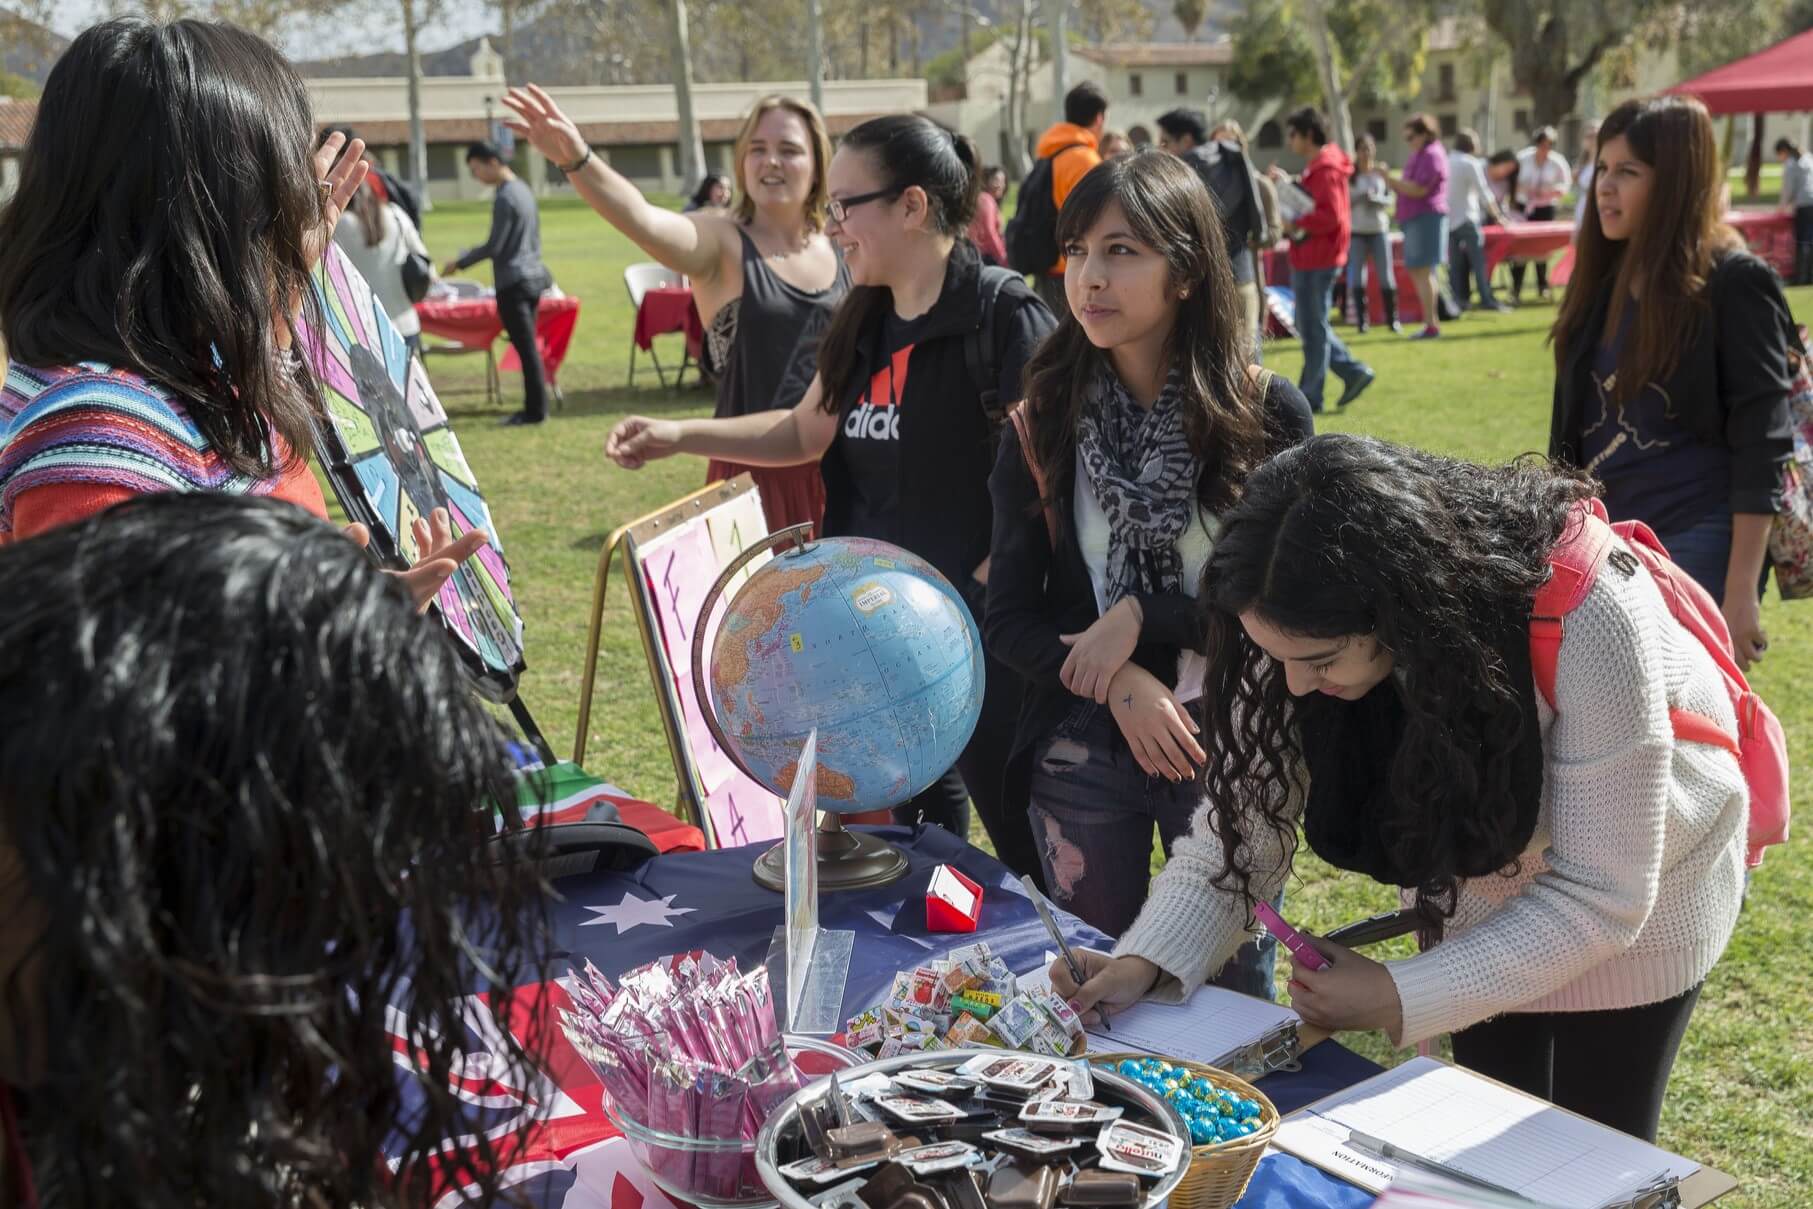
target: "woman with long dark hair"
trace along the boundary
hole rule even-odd
[[[825,228],[831,144],[822,118],[808,102],[777,94],[757,100],[735,140],[733,167],[737,187],[733,209],[700,208],[680,215],[654,204],[592,149],[576,125],[540,87],[512,88],[503,100],[517,116],[510,125],[565,174],[568,181],[596,212],[659,263],[689,278],[706,331],[705,368],[717,379],[715,416],[723,420],[794,407],[813,379],[819,343],[852,280]],[[707,467],[707,482],[728,479],[748,469],[757,483],[770,531],[803,522],[822,523],[826,500],[817,468],[806,463],[779,466],[713,459]]]
[[[1059,904],[1116,937],[1132,924],[1145,898],[1154,831],[1168,852],[1203,804],[1195,773],[1205,758],[1193,718],[1202,683],[1203,617],[1195,599],[1223,512],[1237,502],[1248,474],[1270,454],[1310,434],[1308,402],[1288,380],[1249,368],[1244,314],[1215,204],[1190,167],[1175,157],[1151,150],[1104,162],[1081,180],[1059,216],[1069,314],[1029,364],[1022,420],[1005,436],[992,478],[994,519],[987,632],[998,655],[1027,680],[1027,698],[1013,746],[1013,776],[1030,776],[1032,817],[1047,882]],[[1250,945],[1222,981],[1270,998],[1272,946]]]
[[[425,1207],[459,1186],[481,1204],[504,1203],[508,1156],[530,1121],[508,1128],[452,1080],[470,1074],[469,996],[515,995],[526,1011],[545,1012],[548,971],[547,890],[525,863],[497,859],[494,811],[519,828],[507,737],[469,690],[455,655],[411,609],[408,594],[330,526],[282,503],[208,493],[145,496],[0,552],[8,605],[0,617],[0,1103],[0,1188],[34,1187],[41,1206]],[[535,1075],[533,1059],[502,1029],[484,1077],[519,1088]]]
[[[308,93],[295,69],[269,44],[232,26],[184,20],[162,25],[124,17],[93,26],[72,41],[50,73],[21,163],[18,190],[0,213],[0,335],[11,363],[0,399],[0,545],[78,520],[134,495],[162,491],[223,491],[282,499],[325,519],[325,501],[307,460],[321,399],[318,385],[294,351],[298,329],[322,323],[309,278],[345,206],[366,175],[362,142],[332,135],[316,150]],[[438,508],[416,535],[425,557],[408,579],[424,606],[458,565],[486,541],[483,532],[452,539],[446,514]]]
[[[1001,412],[1020,397],[1022,368],[1054,324],[1050,313],[1012,271],[985,267],[964,234],[973,218],[980,166],[973,143],[921,116],[897,115],[866,121],[845,135],[830,166],[829,227],[855,282],[819,347],[817,373],[791,410],[703,420],[625,419],[611,432],[605,452],[620,465],[634,470],[652,459],[685,452],[760,466],[820,465],[826,492],[824,533],[888,540],[924,558],[956,586],[980,619],[988,580],[992,511],[987,483]],[[1019,680],[990,654],[986,667],[987,691],[975,732],[953,772],[895,813],[900,822],[934,822],[965,838],[972,799],[1002,861],[1021,873],[1037,871],[1023,790],[1002,780],[1021,692]]]
[[[1742,238],[1722,222],[1724,168],[1711,118],[1696,98],[1667,96],[1621,104],[1600,125],[1591,205],[1578,232],[1574,273],[1551,332],[1557,369],[1550,437],[1550,456],[1584,469],[1603,484],[1606,506],[1614,520],[1643,520],[1657,533],[1674,559],[1720,602],[1742,667],[1761,657],[1767,646],[1758,608],[1769,532],[1778,505],[1784,464],[1792,455],[1790,356],[1800,345],[1789,309],[1773,270],[1743,249]]]
[[[1327,969],[1293,968],[1292,1003],[1309,1022],[1330,1029],[1383,1029],[1397,1046],[1452,1032],[1456,1061],[1619,1129],[1653,1139],[1670,1070],[1703,981],[1731,936],[1742,897],[1749,792],[1735,756],[1719,746],[1676,739],[1670,711],[1692,711],[1735,735],[1733,704],[1712,656],[1675,618],[1652,577],[1617,539],[1582,601],[1566,616],[1551,684],[1539,690],[1532,652],[1532,611],[1558,543],[1591,523],[1581,508],[1594,489],[1582,476],[1529,461],[1489,468],[1352,435],[1320,435],[1256,471],[1224,525],[1207,569],[1206,811],[1156,881],[1146,909],[1110,959],[1094,958],[1079,1004],[1183,995],[1243,939],[1251,902],[1269,896],[1289,873],[1299,833],[1326,862],[1398,887],[1425,923],[1421,955],[1382,963],[1322,940]]]

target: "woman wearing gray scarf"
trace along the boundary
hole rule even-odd
[[[1049,887],[1061,905],[1113,936],[1129,928],[1145,900],[1154,827],[1167,853],[1202,804],[1195,779],[1204,758],[1193,704],[1203,691],[1203,624],[1195,599],[1221,514],[1236,501],[1247,474],[1272,453],[1311,434],[1309,405],[1291,383],[1247,365],[1241,307],[1213,203],[1196,175],[1171,156],[1143,153],[1106,162],[1078,183],[1059,218],[1070,314],[1028,365],[1027,398],[1004,437],[991,483],[995,506],[987,623],[990,645],[1029,685],[1010,772],[1030,777],[1033,827]],[[1246,945],[1216,981],[1253,994],[1271,996],[1271,946]]]

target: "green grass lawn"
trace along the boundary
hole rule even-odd
[[[504,411],[486,409],[481,371],[468,359],[430,360],[431,373],[494,509],[528,628],[528,664],[521,692],[559,750],[570,751],[576,719],[589,605],[599,551],[610,530],[701,485],[703,462],[676,458],[633,475],[606,464],[601,447],[612,423],[633,411],[688,417],[710,412],[707,393],[624,389],[632,314],[622,282],[622,268],[643,257],[622,237],[576,203],[549,203],[542,212],[545,253],[563,289],[584,299],[578,335],[561,377],[567,406],[541,429],[498,429]],[[1732,946],[1709,979],[1678,1066],[1662,1128],[1662,1143],[1736,1174],[1746,1186],[1732,1206],[1788,1208],[1813,1200],[1813,1029],[1808,1025],[1813,976],[1801,947],[1813,916],[1812,827],[1804,819],[1793,844],[1773,851],[1758,874]],[[1348,414],[1326,419],[1325,429],[1358,431],[1472,458],[1501,459],[1545,447],[1553,369],[1543,339],[1553,309],[1533,304],[1517,314],[1476,316],[1450,326],[1438,344],[1412,344],[1378,329],[1354,343],[1379,376],[1377,385]],[[613,587],[607,609],[587,767],[653,801],[672,802],[674,778],[635,629],[620,588]],[[1756,684],[1784,719],[1794,754],[1794,789],[1803,803],[1813,799],[1813,605],[1786,605],[1772,598],[1764,611],[1773,646]],[[1318,932],[1394,905],[1391,891],[1332,871],[1308,858],[1288,891],[1291,920]],[[484,237],[487,206],[443,205],[427,217],[425,235],[437,262]],[[1271,348],[1269,365],[1292,375],[1300,364],[1294,343]],[[1394,1059],[1380,1035],[1343,1038],[1381,1062]],[[1813,289],[1791,293],[1797,316],[1813,319]],[[506,379],[506,409],[519,405],[514,376]]]

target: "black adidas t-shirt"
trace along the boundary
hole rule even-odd
[[[910,359],[914,349],[930,323],[933,311],[908,321],[891,312],[884,317],[883,336],[889,359],[872,377],[860,400],[844,413],[839,448],[853,488],[850,531],[857,535],[889,539],[893,528],[889,520],[898,502],[900,470],[899,447],[901,403],[906,397]]]

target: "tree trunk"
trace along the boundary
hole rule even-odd
[[[1062,121],[1065,98],[1069,90],[1067,24],[1069,0],[1045,0],[1047,6],[1050,36],[1053,73],[1053,103],[1057,111],[1056,118]]]
[[[513,49],[514,18],[517,0],[498,0],[500,11],[503,68],[506,84],[512,74],[510,68]]]
[[[678,144],[684,190],[689,191],[697,186],[705,175],[704,155],[700,130],[693,108],[690,42],[685,0],[669,0],[670,34],[675,95],[678,112]]]
[[[821,4],[820,0],[807,0],[807,24],[809,93],[812,106],[822,115],[824,111],[824,71]]]
[[[1330,137],[1339,146],[1349,151],[1353,148],[1352,118],[1347,95],[1342,84],[1339,65],[1335,58],[1334,42],[1328,26],[1325,0],[1305,0],[1303,7],[1324,95],[1325,107],[1332,126]]]
[[[418,40],[416,0],[402,0],[401,8],[403,20],[407,69],[407,100],[410,144],[409,148],[410,174],[421,208],[425,211],[432,209],[428,188],[425,132],[422,117],[420,96],[422,71]]]
[[[1745,176],[1747,199],[1754,202],[1759,198],[1765,116],[1762,112],[1752,115],[1752,135],[1747,159]],[[1721,164],[1721,180],[1726,179],[1725,166]]]

